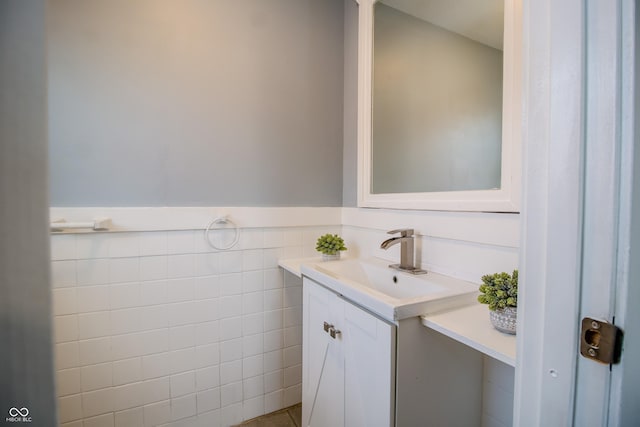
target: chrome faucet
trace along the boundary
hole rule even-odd
[[[395,234],[400,233],[400,236],[390,238],[382,242],[380,247],[385,250],[394,245],[399,243],[401,246],[400,264],[393,264],[388,267],[409,272],[413,274],[423,274],[427,273],[426,271],[415,267],[413,263],[414,261],[414,229],[398,229],[387,232],[387,234]]]

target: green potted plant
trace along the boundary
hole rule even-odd
[[[324,234],[317,239],[316,250],[322,253],[323,256],[323,260],[336,260],[340,258],[340,252],[347,249],[342,238],[336,234]]]
[[[481,293],[478,297],[478,301],[489,306],[491,322],[495,328],[502,332],[512,334],[516,333],[517,302],[518,286],[518,270],[514,270],[511,275],[505,272],[482,276],[482,284],[479,289]]]

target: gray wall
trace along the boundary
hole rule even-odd
[[[372,190],[376,193],[471,190],[499,188],[502,133],[502,52],[498,50],[399,11],[378,2],[375,7],[372,158],[373,175]]]
[[[343,207],[355,207],[357,203],[357,114],[358,100],[357,91],[358,69],[358,4],[353,0],[345,0],[344,25],[344,117],[343,160]]]
[[[51,293],[49,283],[49,248],[48,223],[45,58],[45,1],[3,0],[0,4],[0,331],[0,420],[7,418],[11,407],[28,408],[33,425],[55,425],[56,411],[54,395],[52,342],[51,335]]]
[[[343,0],[224,0],[212,1],[190,0],[91,0],[51,0],[49,15],[49,81],[51,193],[51,206],[191,206],[195,205],[276,206],[338,206],[342,204],[343,100]]]

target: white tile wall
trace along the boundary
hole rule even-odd
[[[227,251],[216,251],[203,244],[202,231],[163,231],[52,235],[52,280],[54,300],[57,384],[60,424],[65,427],[86,426],[227,426],[301,401],[301,280],[278,269],[278,258],[314,254],[315,240],[320,234],[340,232],[340,226],[242,229],[239,246]]]

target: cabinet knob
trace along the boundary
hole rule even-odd
[[[330,329],[334,326],[326,322],[324,322],[324,330],[325,332],[329,332]]]
[[[335,339],[337,335],[340,335],[341,333],[341,331],[339,330],[337,330],[332,327],[332,328],[329,329],[329,333],[332,338]]]

